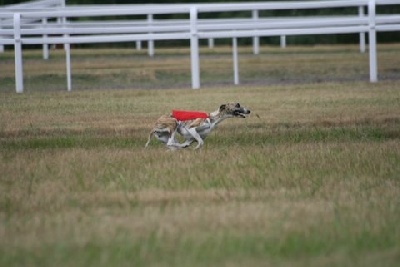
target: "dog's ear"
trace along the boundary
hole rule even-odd
[[[224,110],[226,108],[226,104],[222,104],[220,107],[220,111]]]
[[[235,108],[240,108],[240,103],[236,103],[235,106]]]

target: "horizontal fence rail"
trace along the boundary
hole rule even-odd
[[[360,34],[360,51],[365,51],[365,34],[369,35],[370,81],[377,82],[376,32],[400,31],[400,14],[376,14],[376,6],[381,5],[400,5],[400,0],[365,0],[347,1],[339,0],[317,1],[275,2],[258,3],[200,4],[116,5],[65,6],[64,0],[43,0],[0,8],[0,49],[5,45],[14,46],[15,60],[16,92],[23,92],[23,70],[22,49],[23,45],[44,45],[44,59],[48,57],[48,44],[64,44],[66,55],[67,89],[72,90],[70,55],[70,44],[129,42],[148,42],[149,56],[154,53],[154,41],[165,40],[190,40],[190,48],[192,89],[200,88],[199,39],[232,39],[234,70],[234,83],[239,84],[237,46],[237,38],[253,38],[253,52],[258,54],[259,38],[266,36],[280,36],[283,41],[285,36],[300,35],[333,34]],[[350,15],[269,17],[260,15],[261,11],[311,9],[334,9],[337,8],[358,8],[358,14]],[[202,16],[222,12],[244,12],[249,12],[249,18],[236,18],[229,13],[229,18],[220,19],[206,18]],[[187,19],[154,19],[159,15],[181,15]],[[128,20],[126,16],[133,17]]]

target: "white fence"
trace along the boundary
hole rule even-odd
[[[282,41],[286,35],[341,34],[360,34],[360,50],[365,51],[365,34],[369,35],[369,47],[370,81],[375,83],[378,79],[377,71],[376,32],[400,30],[400,14],[390,15],[382,15],[376,14],[376,7],[380,5],[400,5],[400,0],[360,0],[348,1],[343,0],[313,1],[213,4],[170,4],[148,5],[110,5],[74,6],[65,7],[62,0],[43,0],[34,3],[44,3],[54,5],[38,8],[14,7],[0,10],[0,45],[13,45],[15,52],[15,68],[16,90],[19,93],[23,92],[23,68],[22,45],[35,45],[64,44],[66,53],[67,90],[72,90],[70,44],[125,42],[149,42],[149,54],[153,53],[154,41],[163,40],[190,40],[190,48],[192,89],[200,88],[199,39],[210,39],[227,38],[232,39],[234,70],[234,83],[239,84],[239,73],[237,47],[237,38],[253,38],[253,45],[254,53],[258,53],[259,38],[263,36],[281,36]],[[316,16],[302,17],[261,17],[259,12],[266,10],[329,9],[336,8],[354,8],[359,11],[354,15],[339,15],[320,17]],[[241,12],[246,11],[252,14],[247,18],[203,19],[199,15],[218,12]],[[176,20],[168,19],[153,19],[156,15],[183,14],[187,19]],[[100,17],[112,17],[113,20],[83,22],[81,19]],[[128,15],[135,18],[130,20],[114,18]]]

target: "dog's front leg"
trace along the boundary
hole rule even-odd
[[[171,147],[175,147],[177,143],[175,138],[176,130],[176,128],[171,134],[168,140],[166,145],[170,148]]]
[[[198,143],[196,147],[193,149],[199,149],[204,143],[204,142],[200,135],[197,133],[196,128],[189,128],[188,131],[197,142]]]
[[[187,140],[184,142],[180,144],[183,148],[189,147],[193,142],[195,140],[192,138],[188,140]]]

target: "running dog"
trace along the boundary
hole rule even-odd
[[[197,143],[196,149],[200,148],[204,143],[204,140],[207,136],[219,123],[228,118],[246,118],[247,115],[250,114],[250,110],[241,106],[239,103],[228,103],[220,106],[216,111],[209,113],[190,111],[185,111],[173,110],[171,114],[161,116],[156,122],[154,127],[149,134],[147,143],[145,145],[146,148],[150,143],[152,136],[156,137],[160,141],[165,144],[169,149],[185,148],[190,146],[195,140]],[[176,132],[184,138],[184,143],[179,143],[176,139]]]

